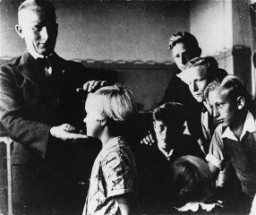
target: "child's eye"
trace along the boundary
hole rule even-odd
[[[201,78],[197,80],[200,82],[206,80],[204,79],[206,78]]]
[[[164,130],[164,126],[160,125],[155,127],[157,128],[156,129],[160,132]]]
[[[222,108],[223,104],[222,103],[220,103],[216,105],[218,106],[216,107]]]

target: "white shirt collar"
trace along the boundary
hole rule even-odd
[[[36,52],[29,51],[30,54],[34,59],[45,58],[51,57],[53,54],[52,53],[47,56],[42,55]]]
[[[241,136],[240,135],[240,140],[238,140],[234,134],[230,129],[229,127],[226,128],[221,137],[223,140],[223,138],[227,138],[235,141],[241,141],[244,136],[246,133],[247,132],[251,133],[256,132],[256,127],[255,120],[251,112],[249,111],[248,111],[243,128]]]
[[[172,155],[174,150],[172,149],[168,152],[167,152],[161,148],[159,146],[159,149],[164,156],[165,156],[168,161],[169,161]]]

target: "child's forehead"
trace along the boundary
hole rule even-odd
[[[100,111],[98,112],[102,112],[103,108],[103,101],[101,97],[97,95],[93,94],[89,94],[85,103],[85,109],[88,110],[93,110],[97,112]]]
[[[209,100],[211,103],[220,102],[226,102],[231,100],[229,99],[231,99],[229,94],[227,90],[222,89],[222,88],[219,87],[209,92]]]
[[[205,76],[206,72],[206,66],[204,65],[197,65],[193,66],[189,68],[188,69],[188,73],[192,73],[190,74],[200,76]]]
[[[206,78],[206,69],[205,67],[201,65],[196,65],[198,66],[195,66],[188,68],[183,72],[182,77],[185,82],[188,81],[196,79]]]

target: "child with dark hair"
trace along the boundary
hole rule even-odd
[[[188,154],[195,155],[200,157],[204,156],[199,147],[193,139],[189,136],[183,134],[185,120],[185,116],[184,107],[181,103],[170,102],[162,105],[158,107],[153,110],[153,124],[154,130],[156,137],[158,150],[161,152],[168,161],[172,161],[178,157]]]
[[[145,146],[144,151],[144,158],[140,166],[145,167],[140,172],[140,183],[142,206],[148,210],[143,212],[167,212],[170,208],[171,202],[172,204],[170,189],[170,164],[177,158],[184,155],[194,155],[203,158],[204,156],[198,144],[191,136],[183,134],[185,119],[184,107],[182,104],[174,102],[168,102],[154,109],[152,114],[153,118],[154,135],[155,135],[156,143],[151,146]]]
[[[170,38],[168,44],[172,54],[175,63],[178,68],[172,76],[170,80],[166,89],[163,97],[159,103],[159,105],[163,104],[167,102],[177,102],[183,104],[189,132],[194,136],[197,137],[200,130],[200,106],[192,96],[187,85],[181,80],[180,75],[185,68],[187,63],[192,59],[201,55],[201,49],[195,36],[188,32],[181,32],[181,31],[173,34]],[[146,145],[154,143],[155,141],[150,133],[149,135],[142,139],[141,143]]]
[[[211,173],[209,168],[206,162],[200,158],[194,156],[186,155],[188,156],[183,156],[175,160],[171,167],[171,169],[173,176],[173,189],[172,189],[179,199],[179,204],[183,205],[182,204],[193,201],[194,202],[207,201],[212,195],[214,189],[214,185]]]
[[[240,194],[234,189],[230,191],[232,196],[233,203],[232,206],[236,207],[238,212],[247,214],[253,198],[256,192],[256,118],[250,110],[251,98],[247,91],[247,90],[241,79],[233,75],[228,75],[221,83],[216,81],[212,83],[206,88],[205,95],[210,106],[213,111],[213,115],[220,125],[216,128],[210,146],[209,152],[206,158],[208,162],[211,171],[214,178],[216,178],[220,170],[222,170],[228,162],[231,162],[234,168],[241,185],[242,190],[242,194]]]
[[[173,55],[175,62],[177,66],[181,71],[185,68],[188,61],[192,59],[201,55],[201,49],[195,36],[188,32],[176,32],[170,37],[169,42],[169,49],[173,51]]]
[[[202,159],[191,155],[187,155],[179,158],[171,165],[171,181],[172,185],[171,190],[173,197],[175,201],[174,205],[177,210],[182,212],[189,211],[197,212],[201,210],[211,211],[216,205],[216,201],[214,193],[214,182],[210,170],[206,162]]]

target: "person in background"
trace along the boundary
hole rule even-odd
[[[198,212],[201,210],[211,211],[215,207],[217,202],[214,191],[215,187],[213,179],[209,168],[206,162],[201,158],[189,155],[187,155],[176,159],[171,166],[171,179],[170,183],[172,184],[171,188],[171,192],[173,196],[174,202],[173,207],[177,208],[181,212],[189,211]]]
[[[233,75],[228,75],[221,83],[216,81],[209,84],[205,91],[205,96],[213,112],[213,115],[219,124],[215,131],[210,145],[209,152],[206,158],[214,179],[216,178],[220,170],[223,170],[227,162],[231,162],[241,185],[241,193],[236,189],[230,190],[231,195],[226,199],[226,205],[239,214],[248,214],[251,203],[256,191],[256,124],[255,117],[250,110],[251,97],[248,93],[246,88],[241,79]]]
[[[140,176],[139,181],[139,188],[141,192],[141,205],[149,211],[144,212],[156,211],[157,213],[164,212],[168,209],[171,202],[170,198],[171,194],[169,191],[170,182],[169,178],[170,174],[169,166],[179,157],[186,155],[193,155],[201,158],[205,157],[195,139],[190,136],[183,133],[184,129],[185,115],[184,105],[174,102],[168,102],[154,109],[152,114],[153,118],[154,135],[156,136],[156,144],[151,146],[147,145],[145,146],[143,160],[140,160],[139,169]]]
[[[200,110],[201,112],[200,106],[192,96],[187,85],[183,82],[180,76],[185,68],[187,63],[193,58],[201,56],[201,49],[195,36],[188,32],[176,32],[170,37],[169,42],[169,47],[172,53],[174,60],[175,64],[177,65],[178,69],[173,75],[170,80],[166,89],[163,97],[159,103],[158,106],[167,102],[171,102],[171,101],[180,103],[184,105],[185,109],[186,118],[188,129],[190,134],[196,138],[199,138],[201,129],[200,120]],[[150,132],[146,137],[142,139],[141,144],[152,144],[156,141],[153,136]]]
[[[176,32],[170,37],[169,42],[169,47],[172,52],[172,53],[175,63],[179,70],[174,74],[170,80],[167,88],[165,92],[164,96],[160,102],[160,104],[171,101],[180,102],[178,103],[186,104],[186,103],[191,96],[185,83],[180,79],[180,75],[184,69],[185,69],[188,62],[192,59],[196,57],[200,57],[202,52],[197,40],[194,35],[188,32]]]
[[[194,140],[188,135],[183,134],[185,118],[185,112],[184,107],[182,104],[174,102],[168,102],[154,109],[152,114],[153,116],[153,123],[154,131],[156,136],[157,144],[157,148],[160,154],[168,161],[172,161],[179,157],[183,155],[187,155],[188,154],[198,156],[203,158],[204,156],[200,149]]]
[[[198,136],[198,131],[200,128],[200,123],[197,116],[200,115],[200,107],[198,107],[198,104],[189,91],[188,86],[184,83],[180,77],[188,62],[192,59],[196,57],[200,57],[202,52],[198,42],[195,36],[188,32],[176,32],[170,37],[169,42],[169,47],[172,53],[173,59],[179,70],[175,73],[174,73],[169,82],[166,90],[162,99],[159,104],[163,104],[163,103],[171,101],[178,102],[184,105],[186,113],[186,117],[188,129],[191,135]]]
[[[81,133],[82,125],[81,119],[83,116],[81,100],[75,89],[81,87],[86,91],[92,91],[106,84],[106,82],[93,80],[94,72],[84,68],[81,64],[65,60],[56,54],[54,50],[58,32],[58,26],[54,6],[49,2],[42,0],[25,0],[18,8],[18,24],[14,27],[17,33],[26,43],[26,52],[9,64],[0,67],[0,112],[1,136],[8,136],[13,139],[12,162],[16,171],[12,183],[19,185],[14,187],[15,197],[13,201],[15,213],[46,214],[76,214],[75,209],[80,214],[82,210],[81,199],[81,192],[73,172],[76,167],[72,166],[75,156],[75,141],[86,140],[89,148],[90,142],[87,136]],[[90,161],[85,158],[85,163]]]
[[[84,208],[83,215],[102,214],[120,214],[124,215],[135,214],[137,213],[136,203],[137,181],[137,171],[134,156],[129,146],[124,137],[129,126],[132,122],[136,113],[136,104],[130,90],[121,86],[113,85],[114,86],[103,87],[92,94],[89,94],[85,104],[85,108],[87,115],[84,121],[86,123],[87,131],[87,135],[100,139],[102,143],[102,148],[95,161],[91,173],[89,189]]]

